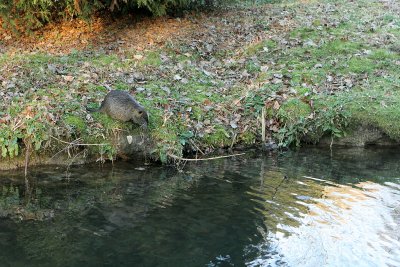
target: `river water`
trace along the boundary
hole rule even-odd
[[[210,266],[400,266],[400,151],[396,149],[342,149],[324,150],[308,148],[299,151],[268,155],[260,152],[251,152],[239,157],[187,164],[182,172],[162,166],[144,166],[137,163],[122,162],[100,166],[96,164],[87,166],[31,168],[28,181],[23,178],[23,171],[0,172],[0,266]]]

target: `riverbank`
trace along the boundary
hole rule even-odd
[[[356,129],[372,129],[395,144],[400,138],[400,105],[400,68],[400,2],[363,0],[356,3],[345,1],[322,1],[308,3],[291,1],[269,4],[244,4],[206,14],[189,14],[182,18],[145,19],[135,22],[120,21],[107,26],[107,21],[97,20],[90,26],[78,21],[49,26],[35,36],[20,40],[2,31],[0,66],[1,71],[0,140],[2,162],[15,157],[24,157],[26,151],[40,155],[63,155],[71,159],[83,156],[92,159],[115,159],[117,155],[129,157],[129,150],[135,154],[141,153],[154,160],[168,161],[168,155],[182,156],[186,153],[204,156],[221,148],[259,144],[264,139],[281,147],[319,142],[322,137],[334,140],[345,135],[359,135]],[[142,132],[127,124],[114,121],[105,115],[87,112],[85,107],[97,107],[107,92],[105,85],[120,90],[128,91],[149,110],[150,120],[148,132]],[[126,136],[132,136],[133,142],[126,146]],[[368,141],[355,144],[362,145],[375,142]]]

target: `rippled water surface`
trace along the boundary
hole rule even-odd
[[[72,167],[68,170],[64,167],[32,168],[29,180],[24,180],[22,171],[0,172],[0,266],[400,266],[400,149],[337,149],[331,150],[305,149],[298,152],[290,152],[274,155],[251,153],[241,157],[217,160],[187,165],[183,172],[158,166],[143,166],[132,163],[120,163],[101,167],[97,165]]]

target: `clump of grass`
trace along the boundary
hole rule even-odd
[[[365,73],[369,74],[373,72],[375,70],[376,64],[371,59],[365,58],[360,58],[354,57],[350,59],[348,65],[348,70],[349,72],[358,73]]]
[[[229,145],[231,141],[230,135],[228,133],[224,127],[218,126],[216,129],[214,133],[208,134],[204,136],[203,140],[206,145],[216,147],[225,147]]]
[[[140,63],[141,66],[146,66],[159,67],[162,63],[160,55],[160,52],[156,51],[151,51],[146,54],[145,54],[144,58]]]
[[[73,115],[66,115],[63,120],[68,128],[70,128],[70,127],[82,133],[86,130],[86,124],[84,120],[81,117]]]
[[[251,57],[261,52],[267,52],[276,48],[277,47],[277,43],[273,40],[263,40],[263,41],[253,44],[252,44],[245,48],[244,53],[246,56]]]

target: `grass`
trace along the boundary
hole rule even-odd
[[[356,6],[343,0],[337,0],[334,12],[325,13],[324,5],[330,1],[315,2],[291,1],[277,3],[273,7],[279,10],[284,8],[295,26],[282,30],[273,28],[269,21],[270,17],[257,15],[252,19],[268,33],[264,39],[256,39],[237,46],[225,46],[212,52],[204,51],[188,42],[168,42],[164,47],[139,51],[128,50],[113,54],[93,49],[89,51],[76,51],[58,56],[40,52],[17,54],[5,54],[0,56],[3,84],[2,91],[7,93],[0,108],[0,149],[3,157],[17,157],[28,143],[40,153],[47,151],[57,151],[62,148],[49,141],[52,134],[66,141],[80,139],[89,143],[105,143],[104,147],[88,147],[89,154],[106,153],[110,159],[116,156],[117,148],[111,141],[117,132],[133,132],[137,130],[132,124],[118,122],[101,113],[86,113],[86,107],[97,107],[108,91],[102,84],[111,85],[114,89],[128,91],[148,110],[150,118],[148,135],[153,139],[155,145],[149,152],[155,160],[167,161],[169,154],[182,155],[183,151],[208,151],[241,143],[250,145],[260,141],[260,119],[262,107],[267,107],[270,137],[282,146],[300,145],[304,140],[315,143],[324,135],[343,136],[353,125],[370,125],[378,128],[393,139],[400,140],[400,124],[392,123],[400,120],[400,82],[398,72],[400,57],[396,50],[400,45],[400,16],[388,9],[382,16],[383,4],[365,0],[359,1]],[[249,6],[242,6],[246,11],[264,3],[254,3]],[[143,75],[144,80],[137,80],[136,73]],[[380,26],[371,31],[371,24]]]

